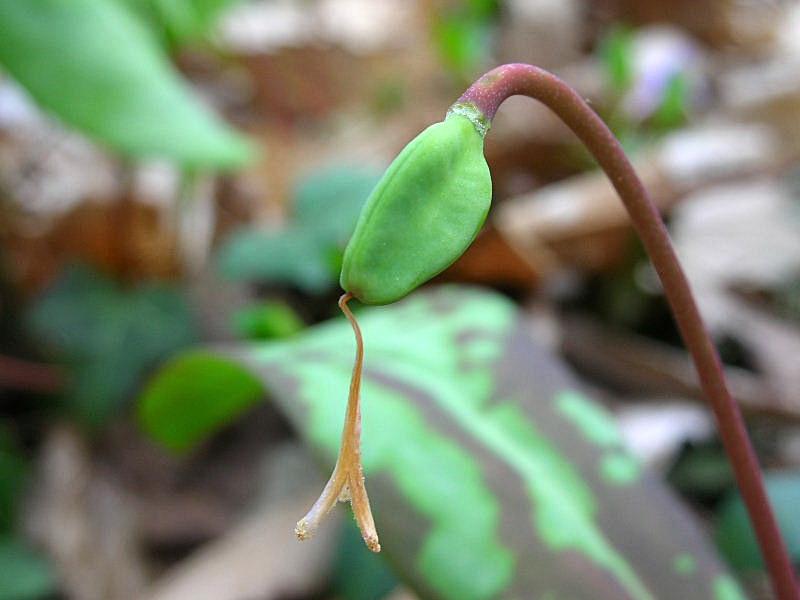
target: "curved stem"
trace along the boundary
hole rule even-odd
[[[692,357],[704,392],[711,404],[725,448],[733,467],[737,482],[754,527],[776,596],[780,600],[798,600],[800,594],[792,567],[764,488],[760,469],[737,404],[733,400],[727,388],[718,354],[707,331],[662,219],[612,132],[576,91],[552,74],[536,67],[524,64],[509,64],[497,68],[484,75],[464,93],[454,107],[464,106],[477,108],[482,117],[490,121],[503,101],[512,95],[525,95],[544,103],[580,138],[605,172],[622,200],[660,278],[664,291],[685,344]]]

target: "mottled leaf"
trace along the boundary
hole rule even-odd
[[[190,167],[238,167],[251,158],[252,150],[248,143],[213,116],[194,96],[170,64],[156,38],[126,6],[117,0],[4,0],[0,5],[0,64],[25,87],[38,103],[64,121],[120,152],[134,157],[149,156],[163,157]]]
[[[447,286],[392,305],[358,312],[366,345],[363,391],[363,458],[370,496],[383,548],[397,570],[421,597],[465,600],[538,598],[581,600],[678,598],[729,600],[743,597],[690,517],[662,483],[644,471],[624,449],[613,420],[601,406],[586,395],[564,366],[530,337],[511,303],[497,295]],[[257,374],[274,399],[330,469],[338,449],[354,349],[352,332],[344,318],[313,328],[289,341],[223,349],[216,351]]]

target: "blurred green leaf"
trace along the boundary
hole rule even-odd
[[[135,11],[149,22],[171,45],[176,47],[199,40],[208,36],[217,20],[226,9],[242,0],[125,0]]]
[[[373,169],[339,166],[333,166],[314,173],[300,181],[294,193],[294,221],[298,226],[314,232],[321,241],[344,247],[351,235],[364,203],[381,177],[381,173]]]
[[[348,519],[342,526],[340,539],[336,554],[336,559],[333,569],[333,584],[338,596],[345,600],[380,600],[387,597],[391,591],[400,584],[381,555],[371,552],[364,544],[359,531],[354,521]]]
[[[11,531],[16,517],[18,503],[28,478],[28,467],[27,462],[14,443],[9,432],[4,423],[0,423],[0,536]]]
[[[437,23],[434,30],[434,36],[437,48],[443,62],[447,68],[463,78],[468,78],[470,74],[478,68],[488,54],[489,32],[485,24],[472,18],[458,15],[444,18]]]
[[[710,505],[716,502],[735,485],[735,477],[728,458],[721,446],[717,444],[686,447],[668,474],[669,482],[685,496],[697,502]]]
[[[738,570],[762,570],[764,567],[759,547],[740,494],[736,490],[728,496],[718,510],[715,531],[715,537],[718,547],[731,565]],[[767,473],[764,478],[769,499],[788,547],[789,554],[795,565],[800,564],[800,471],[780,473]]]
[[[370,103],[372,110],[380,120],[399,111],[407,104],[408,100],[407,82],[398,75],[396,78],[379,81],[375,86],[370,99]]]
[[[291,307],[282,302],[273,301],[263,303],[243,309],[234,314],[234,329],[239,336],[246,339],[257,340],[279,339],[291,336],[305,328],[305,324]]]
[[[499,6],[497,0],[469,0],[443,10],[436,17],[433,28],[433,39],[441,60],[447,68],[460,78],[469,79],[476,75],[476,71],[480,70],[490,55],[493,29],[499,13]]]
[[[310,294],[320,294],[331,288],[336,281],[335,274],[329,265],[321,243],[315,233],[301,228],[290,226],[283,230],[268,233],[262,229],[252,228],[243,229],[233,234],[220,250],[218,258],[220,271],[227,278],[239,281],[260,281],[293,285]]]
[[[598,52],[605,75],[612,90],[618,95],[625,93],[630,87],[633,81],[633,48],[634,34],[633,30],[627,27],[618,26],[611,29],[600,42]]]
[[[684,509],[661,483],[649,476],[625,450],[611,415],[585,394],[561,362],[531,338],[512,304],[498,295],[455,287],[444,287],[428,293],[418,293],[395,305],[361,310],[358,314],[366,345],[362,416],[362,456],[373,510],[382,545],[398,572],[421,597],[466,600],[555,597],[583,600],[677,598],[689,600],[714,598],[715,590],[726,589],[731,599],[744,598]],[[284,341],[245,344],[213,351],[223,360],[232,361],[259,378],[273,399],[329,469],[337,456],[355,346],[350,325],[341,317]],[[174,404],[174,398],[192,398],[185,410],[169,410],[177,421],[198,407],[222,401],[226,385],[201,386],[205,366],[187,363],[177,376],[175,362],[163,369],[151,385],[162,392],[144,396],[141,410],[160,412],[159,403]],[[163,389],[168,381],[185,382],[171,390]]]
[[[117,0],[4,0],[0,5],[0,62],[18,82],[23,85],[40,105],[71,125],[122,153],[134,157],[164,157],[188,167],[205,168],[232,168],[241,166],[252,158],[253,150],[247,142],[221,122],[198,101],[167,60],[155,37],[131,11]]]
[[[264,394],[262,383],[248,371],[231,360],[196,350],[171,360],[147,386],[139,399],[138,408],[140,424],[150,436],[175,452],[185,452],[226,424],[238,417],[248,408],[260,400]]]
[[[342,252],[354,228],[362,206],[380,177],[378,172],[361,168],[338,166],[321,171],[307,178],[297,186],[293,199],[293,218],[286,228],[272,232],[249,227],[236,233],[221,247],[218,257],[219,268],[224,276],[236,280],[273,282],[294,285],[311,294],[321,294],[337,283]]]
[[[120,408],[148,369],[174,352],[195,342],[197,338],[195,325],[187,303],[178,291],[164,284],[144,284],[130,290],[123,290],[107,278],[84,267],[71,267],[33,307],[29,315],[29,325],[34,336],[58,358],[72,368],[72,383],[65,398],[76,415],[89,423],[100,424]]]
[[[691,88],[687,76],[681,72],[671,78],[664,89],[660,104],[651,118],[655,127],[665,132],[676,128],[685,123],[687,118]]]
[[[0,587],[0,600],[37,600],[48,596],[55,592],[55,579],[49,564],[32,551],[23,543],[15,538],[7,537],[0,537],[0,576],[2,580]]]

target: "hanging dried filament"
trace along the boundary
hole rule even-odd
[[[322,520],[338,501],[349,501],[364,541],[371,551],[380,552],[380,546],[364,482],[360,446],[361,421],[360,406],[360,389],[363,360],[363,339],[357,322],[347,306],[347,302],[352,298],[352,294],[346,293],[339,300],[339,306],[351,324],[357,343],[355,362],[352,375],[339,455],[332,474],[320,496],[308,512],[296,525],[295,532],[300,541],[310,538]]]

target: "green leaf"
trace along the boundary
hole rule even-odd
[[[289,337],[304,329],[305,325],[295,311],[288,305],[282,302],[272,301],[274,302],[266,302],[243,309],[234,314],[234,329],[240,337],[255,340],[264,340]]]
[[[652,599],[656,598],[709,599],[722,589],[732,598],[744,598],[692,520],[663,484],[647,474],[623,448],[613,420],[601,406],[580,391],[581,386],[559,361],[531,338],[512,304],[497,295],[456,287],[416,294],[392,306],[359,311],[366,349],[362,395],[363,460],[372,507],[384,550],[408,584],[423,598],[478,600],[493,598]],[[342,317],[287,340],[216,349],[215,354],[237,362],[259,378],[274,400],[330,470],[337,455],[354,352],[352,330]],[[219,388],[208,392],[193,384],[190,395],[197,406],[219,398]],[[166,366],[159,378],[170,378],[174,367]],[[151,397],[148,410],[157,410]],[[298,507],[299,518],[307,507]]]
[[[390,592],[397,587],[398,582],[382,557],[370,551],[364,544],[360,533],[354,521],[348,520],[343,524],[340,541],[336,554],[336,559],[333,569],[333,584],[338,596],[345,600],[380,600],[388,597]]]
[[[329,265],[322,248],[314,234],[303,229],[291,227],[286,229],[268,233],[260,229],[251,227],[239,231],[230,237],[220,250],[218,256],[219,269],[226,278],[238,281],[260,281],[293,285],[310,294],[320,294],[330,289],[335,281],[335,274]]]
[[[28,319],[32,333],[56,357],[71,367],[73,378],[65,400],[76,415],[91,424],[101,424],[121,407],[147,370],[159,361],[196,341],[196,328],[187,304],[178,291],[162,284],[145,284],[131,290],[124,290],[103,276],[83,267],[74,267],[67,270],[53,286],[33,307]]]
[[[294,193],[294,222],[300,227],[314,232],[318,238],[328,244],[335,244],[342,248],[346,245],[366,199],[380,179],[380,173],[372,169],[341,166],[333,166],[319,171],[308,176],[299,182]]]
[[[625,93],[631,86],[633,79],[633,52],[634,32],[629,27],[613,27],[599,44],[599,54],[606,77],[613,91],[619,95]]]
[[[242,281],[260,281],[293,285],[310,294],[321,294],[331,289],[336,283],[341,265],[341,255],[358,218],[361,208],[380,177],[379,173],[366,169],[340,166],[327,169],[309,177],[298,185],[293,198],[293,218],[285,229],[270,232],[257,228],[249,228],[238,231],[223,245],[218,254],[218,267],[226,278]]]
[[[9,432],[6,428],[4,423],[0,423],[0,535],[7,533],[12,529],[16,516],[18,504],[28,478],[28,467],[27,462],[14,443]]]
[[[250,145],[211,114],[195,97],[170,64],[154,36],[126,7],[116,0],[7,0],[0,3],[0,62],[40,105],[64,121],[121,153],[134,157],[164,157],[188,167],[205,168],[231,168],[241,166],[253,157]]]
[[[727,497],[718,510],[715,536],[718,547],[731,565],[738,570],[763,570],[764,566],[758,544],[739,492],[733,492]],[[771,473],[764,476],[767,492],[788,549],[790,556],[795,564],[800,564],[800,470],[782,473]]]
[[[659,105],[652,117],[653,123],[659,130],[668,131],[677,128],[686,122],[690,103],[691,87],[687,75],[683,73],[676,73],[666,85]]]
[[[216,21],[225,10],[240,0],[124,0],[130,6],[151,23],[153,28],[157,30],[174,48],[208,37]]]
[[[225,424],[231,422],[263,397],[264,391],[261,382],[236,362],[205,352],[191,352],[183,355],[169,362],[156,378],[150,381],[139,400],[138,410],[140,423],[147,433],[165,446],[176,452],[185,452]]]
[[[471,1],[444,9],[435,17],[432,34],[434,43],[443,64],[458,77],[469,78],[476,75],[476,70],[480,68],[490,55],[493,29],[499,14],[499,3],[493,0],[471,0]]]
[[[691,446],[684,449],[668,475],[669,482],[683,495],[710,506],[719,501],[726,492],[735,486],[735,477],[728,458],[720,444],[708,444],[710,445]]]
[[[0,585],[0,600],[37,600],[48,596],[55,591],[55,579],[48,563],[42,559],[19,540],[9,537],[0,537],[0,573],[2,577],[2,585]]]

